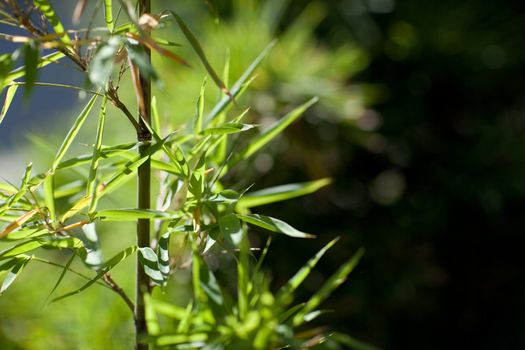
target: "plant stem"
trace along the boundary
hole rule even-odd
[[[140,335],[146,333],[146,327],[144,297],[145,293],[149,293],[149,279],[140,264],[137,253],[135,317],[135,327],[136,335],[135,348],[138,350],[148,350],[148,345],[139,342]],[[139,154],[144,157],[150,145],[152,136],[148,130],[145,123],[150,124],[151,118],[151,82],[149,78],[140,74],[140,85],[142,96],[139,96],[139,112],[140,118],[139,123],[140,129],[137,133],[137,140],[142,143],[139,147]],[[151,164],[149,159],[138,168],[138,209],[150,209],[151,179]],[[139,219],[137,225],[137,245],[140,247],[149,247],[150,243],[150,223],[149,219]],[[139,0],[139,16],[145,13],[151,13],[151,5],[150,0]],[[149,49],[145,48],[149,60],[151,65],[151,54]]]

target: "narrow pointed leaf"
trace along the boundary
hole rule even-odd
[[[34,209],[30,211],[25,213],[12,222],[0,232],[0,238],[4,238],[5,237],[11,232],[15,230],[21,226],[26,222],[31,219],[34,215],[38,213],[38,209]]]
[[[95,283],[101,278],[103,277],[106,272],[108,272],[125,259],[129,256],[136,252],[137,249],[136,245],[128,248],[117,254],[105,264],[103,268],[99,271],[95,277],[81,287],[76,290],[69,293],[63,295],[52,300],[52,302],[55,302],[79,293],[83,291]]]
[[[234,98],[237,97],[244,91],[243,88],[250,80],[249,80],[255,69],[259,66],[263,59],[267,56],[271,49],[275,45],[276,41],[272,41],[254,60],[246,70],[236,82],[235,82],[230,91],[231,94]],[[208,115],[206,119],[207,123],[209,123],[215,119],[225,108],[229,106],[232,101],[232,96],[224,96],[217,104]]]
[[[252,224],[268,230],[273,232],[282,233],[291,237],[302,238],[313,238],[316,236],[306,233],[302,232],[294,228],[285,222],[278,219],[267,216],[256,214],[246,214],[248,215],[237,214],[238,218],[250,224]]]
[[[62,144],[59,149],[55,157],[52,167],[52,172],[54,172],[71,145],[76,136],[80,130],[82,126],[93,106],[95,101],[98,96],[95,94],[84,108],[77,118],[74,124],[68,133]]]
[[[60,35],[60,38],[63,43],[67,45],[71,44],[71,40],[64,28],[63,24],[60,21],[54,9],[50,4],[48,0],[33,0],[34,4],[38,7],[44,16],[45,16],[52,26],[55,32]]]
[[[153,283],[160,285],[163,283],[164,279],[163,275],[159,269],[159,265],[158,258],[155,252],[149,247],[139,247],[139,259],[147,276],[149,276]]]
[[[175,218],[178,213],[174,212],[167,212],[149,209],[113,209],[103,210],[99,211],[94,214],[94,218],[97,218],[103,221],[135,221],[138,219],[163,219],[167,220]]]
[[[233,98],[232,94],[229,91],[224,83],[220,78],[211,65],[208,60],[198,40],[191,30],[182,19],[179,15],[172,11],[169,11],[175,19],[181,30],[188,41],[200,59],[208,73],[214,81],[223,91],[227,92],[230,98]]]
[[[169,248],[170,234],[166,233],[160,237],[158,244],[158,259],[159,269],[162,274],[164,283],[169,277],[170,273],[170,263]]]
[[[89,210],[90,214],[96,210],[97,201],[96,177],[97,173],[99,160],[101,156],[101,148],[103,135],[105,124],[106,112],[107,98],[108,97],[104,96],[99,114],[97,132],[97,134],[93,150],[86,190],[86,196],[91,196],[91,200]]]
[[[278,135],[287,127],[300,117],[307,109],[318,101],[318,98],[315,97],[310,100],[304,104],[296,108],[287,114],[282,118],[275,123],[268,129],[253,139],[250,143],[247,148],[240,152],[236,159],[239,160],[248,158],[267,144]]]
[[[201,86],[200,94],[198,99],[196,111],[196,117],[194,123],[194,131],[196,134],[200,133],[203,127],[203,122],[204,104],[205,94],[206,80],[206,76]]]
[[[71,264],[73,263],[74,259],[77,256],[74,254],[73,253],[71,257],[63,268],[61,273],[55,284],[50,292],[47,297],[46,300],[48,300],[56,290],[58,288],[66,274],[69,269]]]
[[[47,208],[48,209],[51,221],[54,223],[56,219],[55,203],[54,186],[54,177],[51,173],[44,181],[44,198]]]
[[[137,67],[141,75],[145,77],[150,78],[154,81],[158,80],[158,77],[151,64],[150,59],[145,50],[143,46],[133,39],[128,38],[125,42],[125,46],[128,52],[128,56],[131,60]]]
[[[282,286],[277,295],[276,299],[280,302],[287,304],[291,302],[293,297],[292,293],[296,290],[299,285],[306,279],[323,255],[337,242],[338,238],[336,238],[328,243],[297,272],[284,286]]]
[[[108,81],[111,75],[114,65],[114,57],[119,49],[121,44],[120,38],[114,36],[109,39],[107,43],[103,43],[98,47],[94,57],[90,63],[89,70],[89,76],[90,80],[95,86],[100,87],[104,87]]]
[[[297,183],[278,186],[247,193],[241,197],[237,205],[237,209],[241,210],[268,204],[306,195],[315,192],[333,182],[330,178],[324,178],[314,181],[301,183]]]
[[[361,248],[355,253],[353,257],[339,268],[306,303],[303,309],[294,316],[292,323],[294,326],[298,326],[306,322],[305,317],[308,314],[316,308],[339,286],[345,281],[347,277],[353,270],[360,260],[364,253],[364,249]]]
[[[6,92],[6,95],[3,106],[0,113],[0,124],[1,124],[8,111],[16,92],[18,88],[18,85],[14,84],[9,86]]]
[[[53,53],[52,53],[41,58],[36,68],[40,68],[46,66],[51,63],[56,63],[57,61],[65,56],[64,53],[58,51]],[[4,84],[8,84],[18,78],[24,77],[26,73],[25,66],[21,66],[13,70],[6,76],[4,80]]]
[[[31,257],[21,257],[15,260],[18,260],[11,270],[7,275],[3,282],[1,287],[0,288],[0,295],[11,285],[31,259]]]

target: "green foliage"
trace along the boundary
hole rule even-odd
[[[307,99],[263,131],[256,132],[256,125],[240,122],[250,109],[240,113],[235,102],[252,82],[254,72],[275,43],[270,43],[247,67],[229,90],[227,86],[228,67],[223,79],[216,73],[197,37],[179,15],[169,10],[157,18],[161,25],[168,26],[172,17],[221,93],[220,101],[209,107],[205,102],[205,82],[200,91],[193,125],[176,134],[157,116],[163,112],[153,102],[153,117],[150,121],[142,112],[147,108],[144,80],[161,78],[152,65],[147,51],[152,50],[178,63],[182,60],[175,54],[160,47],[149,33],[156,25],[145,29],[134,13],[127,12],[130,22],[118,26],[112,15],[112,1],[104,1],[107,30],[95,38],[86,40],[93,46],[93,56],[84,56],[78,45],[85,45],[70,38],[48,0],[35,0],[34,4],[50,23],[56,35],[30,32],[37,37],[24,44],[24,68],[10,71],[16,53],[1,56],[1,86],[9,85],[1,117],[5,116],[19,85],[15,80],[24,76],[26,92],[37,86],[38,69],[64,56],[76,63],[99,92],[74,87],[92,95],[65,137],[47,171],[32,176],[32,163],[28,166],[19,187],[0,182],[0,219],[5,223],[0,230],[0,242],[7,247],[0,251],[0,271],[6,274],[0,292],[5,292],[29,263],[36,261],[60,267],[61,272],[49,295],[54,294],[67,276],[73,274],[84,278],[81,284],[51,300],[57,302],[80,293],[97,284],[105,286],[123,300],[132,312],[144,303],[148,334],[139,334],[139,341],[161,347],[216,349],[247,349],[308,348],[322,343],[329,334],[315,329],[301,334],[297,329],[323,313],[318,308],[323,300],[346,279],[363,253],[360,251],[327,280],[326,284],[306,302],[292,305],[293,294],[313,269],[320,258],[335,242],[329,243],[313,258],[275,295],[270,288],[270,279],[262,270],[262,260],[270,245],[257,260],[250,243],[247,224],[295,238],[313,237],[276,218],[250,212],[251,208],[308,194],[331,183],[329,179],[252,191],[248,186],[234,186],[228,180],[238,163],[248,160],[279,135],[318,101],[317,96]],[[132,244],[119,249],[110,260],[104,261],[97,228],[114,222],[145,222],[155,226],[150,246]],[[156,208],[111,206],[113,195],[150,163],[155,176],[148,180],[159,190]],[[125,263],[126,258],[138,253],[139,269],[143,269],[152,290],[134,304],[109,272]],[[108,100],[130,120],[130,136],[137,132],[139,142],[115,144],[104,134]],[[191,266],[193,296],[185,308],[161,296],[158,289],[167,289],[174,282],[174,276]],[[103,96],[96,129],[88,132],[93,134],[90,153],[64,160],[76,138],[84,128],[98,97]],[[121,76],[129,67],[132,81],[142,118],[134,116],[117,94]],[[215,257],[227,257],[232,271],[225,277],[218,274],[210,260]],[[46,259],[47,253],[58,250],[67,251],[70,257],[65,265]],[[39,58],[41,41],[57,52]],[[78,272],[71,267],[78,256],[83,272]],[[143,135],[152,134],[151,140]]]

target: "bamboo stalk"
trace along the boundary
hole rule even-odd
[[[139,75],[139,82],[141,94],[138,101],[140,118],[139,123],[139,130],[137,133],[137,140],[142,143],[139,147],[139,155],[144,156],[150,145],[152,136],[146,126],[145,122],[150,124],[151,120],[151,82],[149,78]],[[137,253],[135,316],[135,325],[136,337],[135,348],[138,350],[148,350],[148,345],[139,342],[141,335],[146,333],[146,327],[144,297],[145,293],[149,293],[149,279],[140,264]],[[137,202],[139,209],[150,209],[151,181],[151,164],[149,159],[138,168],[138,195]],[[140,247],[148,247],[150,244],[150,219],[139,219],[137,223],[137,245]],[[139,16],[145,13],[151,13],[151,5],[150,0],[139,0]],[[145,47],[149,59],[151,62],[151,54],[149,49]]]

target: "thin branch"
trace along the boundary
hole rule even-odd
[[[133,315],[134,311],[134,305],[130,298],[127,295],[123,289],[113,280],[109,272],[103,275],[103,279],[106,284],[116,293],[121,297],[130,309]]]

